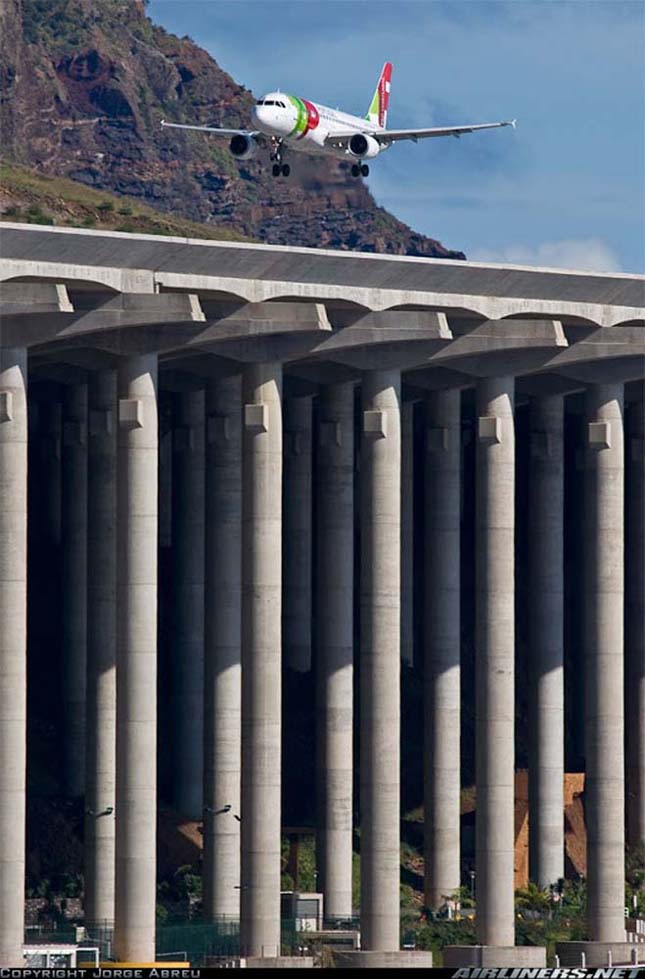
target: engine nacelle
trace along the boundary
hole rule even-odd
[[[229,147],[231,153],[236,159],[245,160],[250,159],[256,155],[258,148],[258,143],[253,137],[241,134],[235,134],[231,139]]]
[[[381,147],[379,143],[373,136],[360,133],[356,133],[350,139],[348,145],[348,152],[354,157],[360,159],[370,159],[375,157],[379,154]]]

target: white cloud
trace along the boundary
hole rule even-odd
[[[603,240],[596,238],[586,238],[544,242],[536,246],[519,245],[510,245],[500,249],[481,248],[468,250],[468,258],[474,261],[489,262],[602,272],[621,272],[620,263],[616,255]]]

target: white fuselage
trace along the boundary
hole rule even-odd
[[[355,116],[330,107],[279,92],[271,92],[260,99],[253,108],[253,125],[266,136],[284,141],[291,149],[312,153],[321,153],[344,157],[348,154],[346,145],[335,145],[325,141],[329,133],[367,133],[380,131],[378,126],[362,117]]]

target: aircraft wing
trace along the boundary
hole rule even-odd
[[[458,137],[463,134],[480,130],[511,126],[515,128],[516,120],[499,122],[447,127],[437,127],[421,129],[387,129],[372,131],[367,130],[362,134],[372,136],[380,143],[385,144],[402,140],[409,139],[415,142],[421,139],[446,136],[453,136]],[[341,143],[349,140],[356,132],[343,132],[329,133],[326,138],[326,143]]]
[[[263,135],[261,132],[240,129],[218,128],[200,125],[194,125],[170,123],[162,119],[161,126],[165,128],[173,128],[206,132],[225,137],[231,137],[237,135],[241,135],[257,139],[261,139]]]

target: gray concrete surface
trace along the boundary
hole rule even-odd
[[[363,376],[361,432],[361,582],[360,775],[361,837],[361,942],[364,949],[370,951],[393,951],[399,949],[400,757],[400,636],[401,474],[400,371],[369,371]]]
[[[585,719],[586,768],[585,791],[586,796],[588,883],[587,926],[589,940],[603,942],[622,942],[625,936],[624,905],[624,697],[623,693],[624,615],[624,479],[623,384],[593,385],[586,392],[585,555],[586,580],[584,641],[586,686]]]
[[[203,795],[204,640],[205,510],[205,397],[203,389],[176,395],[173,437],[173,468],[172,472],[173,508],[173,617],[171,703],[172,729],[171,751],[173,760],[171,779],[172,800],[176,811],[197,821],[202,818]]]
[[[365,968],[377,969],[388,968],[398,969],[403,968],[432,968],[433,960],[432,952],[407,950],[395,951],[368,951],[364,950],[344,951],[333,951],[334,967],[346,969]]]
[[[458,389],[429,393],[425,409],[425,621],[424,709],[425,724],[424,779],[425,824],[424,828],[425,904],[436,909],[460,884],[460,606],[461,394]]]
[[[249,364],[243,372],[243,441],[242,580],[242,772],[241,851],[241,954],[272,958],[280,953],[281,764],[281,674],[282,480],[283,458],[282,427],[282,365],[277,363]]]
[[[476,557],[476,780],[477,790],[476,861],[477,939],[483,945],[506,947],[514,945],[514,645],[515,635],[514,612],[514,503],[515,470],[514,381],[510,376],[480,380],[477,386]]]
[[[401,656],[402,662],[411,667],[414,665],[414,402],[404,402],[401,408]]]
[[[312,399],[308,397],[285,399],[284,414],[283,567],[283,656],[284,666],[297,672],[306,673],[311,669],[312,561]]]
[[[0,700],[0,962],[7,966],[23,966],[22,945],[24,938],[24,906],[20,897],[24,891],[25,858],[26,746],[27,643],[26,630],[27,593],[27,354],[25,349],[4,348],[0,345],[0,520]]]
[[[205,917],[213,919],[219,916],[238,917],[240,910],[240,827],[241,789],[241,575],[242,495],[241,376],[236,375],[211,382],[207,390],[206,516],[206,603],[204,717],[204,813],[203,900]]]
[[[628,406],[626,444],[626,476],[627,480],[626,503],[626,599],[625,637],[626,703],[626,739],[627,761],[626,774],[627,842],[633,845],[645,841],[645,404],[642,383],[636,400]]]
[[[546,966],[546,948],[542,946],[496,946],[475,945],[471,946],[445,946],[442,951],[444,967],[452,968],[469,967],[492,968],[538,968]]]
[[[582,965],[583,957],[587,967],[594,968],[608,967],[610,960],[613,966],[628,965],[633,962],[634,951],[638,952],[639,962],[643,962],[643,947],[638,944],[632,944],[624,941],[608,942],[574,941],[576,942],[560,942],[556,944],[556,953],[560,959],[561,967],[574,967]]]
[[[564,449],[563,442],[564,398],[557,396],[532,399],[530,409],[529,515],[529,668],[530,672],[529,817],[529,856],[530,878],[544,889],[564,876],[564,556]]]
[[[116,863],[114,953],[117,961],[155,961],[156,873],[157,685],[157,570],[158,456],[157,355],[149,354],[123,360],[118,372],[117,588],[117,694]]]
[[[350,917],[352,913],[353,785],[353,646],[354,624],[354,385],[347,383],[322,388],[320,397],[317,468],[318,486],[317,541],[318,571],[316,658],[316,695],[317,805],[316,860],[319,889],[323,892],[325,918]]]
[[[117,371],[108,369],[94,374],[88,384],[88,470],[87,631],[86,746],[84,856],[85,915],[88,922],[114,921],[115,912],[115,790],[116,768],[116,639],[117,617],[116,594],[117,560]]]
[[[63,762],[63,776],[65,792],[73,798],[83,795],[85,787],[85,706],[86,684],[87,616],[87,384],[83,383],[64,388],[62,407],[62,453],[61,476],[62,488],[61,557],[62,674]]]
[[[38,228],[4,222],[0,276],[42,274],[43,267],[60,282],[70,277],[67,273],[83,269],[86,278],[122,291],[154,293],[156,285],[171,289],[227,290],[251,303],[296,295],[301,299],[348,299],[370,309],[383,309],[410,303],[469,310],[488,319],[525,313],[547,316],[570,314],[604,326],[644,317],[642,279],[635,275],[585,273],[429,259],[243,243],[191,240],[61,228]]]

